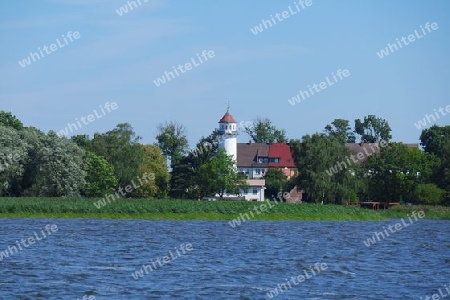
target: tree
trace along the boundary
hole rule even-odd
[[[391,129],[388,123],[385,119],[378,118],[374,115],[369,115],[364,118],[364,122],[357,118],[355,121],[355,128],[354,132],[359,135],[362,142],[370,143],[374,143],[384,141],[388,142],[392,138],[391,133]]]
[[[114,191],[118,183],[117,179],[114,175],[114,168],[104,157],[97,156],[94,152],[86,151],[86,184],[84,190],[84,194],[88,197],[100,197],[106,194]]]
[[[156,197],[163,198],[167,196],[169,188],[169,183],[170,175],[167,166],[165,158],[162,154],[161,150],[158,146],[154,145],[141,145],[144,153],[142,162],[139,168],[141,178],[146,173],[150,175],[146,177],[151,179],[148,180],[140,187],[133,192],[133,196],[140,197]]]
[[[90,148],[91,142],[89,135],[76,135],[71,137],[71,140],[75,143],[80,147],[86,150],[87,150]]]
[[[274,126],[269,118],[262,118],[258,117],[253,123],[253,126],[249,125],[244,126],[244,130],[255,143],[268,143],[283,142],[287,142],[286,132],[283,128],[281,130]]]
[[[435,157],[416,148],[412,148],[400,143],[390,143],[381,149],[379,154],[370,156],[366,162],[365,166],[369,177],[369,193],[375,200],[380,201],[387,202],[405,200],[412,200],[414,191],[417,185],[423,183],[428,183],[433,170],[437,164]]]
[[[441,127],[436,125],[434,125],[429,128],[422,131],[420,138],[421,144],[426,152],[436,156],[439,161],[439,165],[434,170],[432,177],[432,182],[436,184],[440,188],[446,190],[445,203],[450,205],[450,125]]]
[[[344,146],[338,139],[321,134],[316,133],[311,136],[307,135],[303,136],[302,141],[294,140],[290,142],[294,160],[299,171],[299,175],[293,179],[294,183],[305,190],[307,201],[331,203],[341,204],[351,198],[359,184],[356,170],[360,167],[357,165],[344,165],[351,153],[349,149]],[[336,168],[336,172],[329,172],[330,168],[334,167],[341,162],[341,168]]]
[[[195,182],[199,190],[199,197],[203,197],[208,195],[219,194],[221,199],[225,193],[232,194],[238,194],[240,189],[246,188],[246,183],[245,179],[238,175],[235,169],[233,157],[227,155],[224,149],[219,149],[216,155],[209,161],[201,165],[195,177]]]
[[[13,115],[9,112],[3,111],[4,110],[0,111],[0,126],[2,126],[15,129],[15,130],[19,130],[23,129],[23,125],[21,121],[19,120]]]
[[[445,191],[439,188],[434,184],[420,184],[416,186],[414,193],[414,200],[416,204],[432,205],[436,205],[441,204],[442,201],[445,193]]]
[[[354,134],[351,130],[351,128],[349,124],[349,121],[344,119],[336,119],[331,123],[326,126],[324,131],[326,135],[332,137],[336,138],[343,143],[355,143],[355,139],[356,139]]]
[[[439,157],[443,157],[443,150],[446,145],[450,143],[450,125],[445,126],[441,127],[437,125],[434,125],[429,128],[422,131],[420,138],[421,144],[424,148],[425,152],[431,153],[436,155]]]
[[[40,169],[40,157],[39,150],[43,148],[46,136],[43,132],[33,127],[27,127],[19,132],[21,138],[27,145],[27,158],[25,162],[25,171],[19,183],[15,185],[14,191],[14,196],[23,196],[21,195],[35,196],[32,192],[31,188],[35,183],[39,175]]]
[[[26,191],[27,195],[54,197],[70,196],[73,197],[79,196],[81,190],[84,188],[86,175],[84,163],[84,150],[71,141],[64,137],[59,137],[54,131],[50,131],[47,135],[43,136],[42,147],[38,149],[36,154],[37,164],[37,170],[33,170],[32,184],[30,188]]]
[[[186,154],[188,147],[187,132],[186,128],[182,125],[175,122],[170,122],[163,124],[158,125],[158,132],[156,139],[160,148],[165,156],[171,160],[171,164],[172,168],[177,165],[182,157]]]
[[[131,181],[139,176],[139,167],[142,161],[144,153],[142,147],[137,142],[142,138],[136,135],[131,125],[127,123],[122,123],[117,125],[114,129],[103,134],[95,133],[88,149],[98,155],[104,157],[107,161],[113,165],[115,177],[118,179],[118,185],[124,187],[130,184]]]
[[[200,192],[198,187],[195,183],[195,177],[198,173],[200,167],[217,155],[218,150],[219,140],[221,137],[217,130],[214,130],[209,136],[201,138],[197,144],[195,149],[187,154],[186,156],[182,157],[178,164],[173,167],[172,174],[170,181],[170,196],[174,198],[198,198]]]
[[[280,190],[288,191],[288,182],[287,178],[280,169],[276,169],[271,168],[267,172],[264,177],[266,190],[265,191],[265,197],[271,199],[272,199],[272,197],[276,198],[277,197],[279,192],[281,192]]]
[[[21,192],[20,183],[25,172],[26,167],[26,163],[28,160],[28,151],[29,145],[23,140],[22,140],[18,131],[12,127],[6,127],[0,124],[0,196],[8,195],[15,196]]]

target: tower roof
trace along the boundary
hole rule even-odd
[[[219,123],[237,123],[236,121],[231,114],[227,111],[223,117],[219,120]]]

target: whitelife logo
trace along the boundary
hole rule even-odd
[[[131,12],[133,10],[132,3],[134,6],[134,8],[138,8],[138,6],[136,3],[136,1],[127,1],[127,5],[121,7],[117,10],[116,11],[119,16],[121,16],[127,13],[128,13],[128,6]],[[137,1],[139,4],[140,7],[142,5],[141,1],[143,1],[145,3],[149,1],[150,0],[137,0]]]
[[[435,118],[440,119],[440,117],[435,108],[434,110],[435,116],[432,114],[430,115],[426,114],[424,119],[420,120],[416,123],[414,123],[414,124],[418,130],[419,130],[426,127],[427,125],[427,120],[429,125],[430,124],[437,121],[435,120],[437,119]],[[450,112],[450,105],[445,106],[445,110],[447,113],[444,112],[444,108],[440,107],[438,110],[441,114],[442,116],[446,116],[448,112],[449,114]]]
[[[327,75],[326,79],[326,82],[321,82],[318,84],[313,83],[312,87],[308,84],[309,93],[310,91],[311,95],[306,91],[299,90],[299,93],[295,96],[290,99],[288,99],[288,101],[293,107],[296,103],[300,103],[303,98],[304,101],[307,97],[308,98],[314,94],[313,88],[318,93],[322,90],[324,90],[330,86],[331,86],[338,82],[338,78],[337,80],[336,75],[339,77],[341,81],[345,78],[350,76],[350,72],[346,69],[342,71],[340,68],[336,73],[338,73],[335,75],[332,71],[332,77],[333,75],[334,82],[330,81],[330,80]],[[300,98],[301,95],[302,99]]]
[[[22,238],[20,242],[16,240],[16,243],[19,249],[19,250],[23,250],[21,246],[21,245],[27,248],[31,245],[35,244],[36,242],[46,238],[51,235],[52,231],[54,233],[58,231],[58,229],[57,225],[53,224],[54,225],[46,225],[45,228],[47,235],[42,228],[41,231],[42,234],[40,238],[38,233],[34,232],[34,236],[28,237],[26,240]],[[5,258],[7,258],[18,252],[17,248],[14,246],[8,246],[6,250],[2,252],[0,252],[0,261],[1,261]],[[13,250],[15,251],[13,254]],[[28,245],[27,243],[28,240]],[[8,253],[9,250],[9,255]]]
[[[179,246],[179,248],[173,248],[176,250],[177,256],[173,255],[172,250],[169,251],[170,257],[167,255],[156,260],[158,262],[159,266],[160,267],[171,262],[185,254],[186,254],[186,251],[192,251],[193,249],[192,244],[188,243],[185,245],[184,243]],[[143,265],[141,269],[131,274],[134,279],[137,280],[141,277],[144,277],[144,272],[149,275],[149,273],[148,269],[151,272],[158,269],[157,265],[156,265],[155,261],[152,260],[152,265]],[[182,250],[182,255],[181,253],[177,250]]]
[[[176,79],[174,73],[170,71],[168,72],[166,71],[163,76],[153,81],[157,87],[161,86],[161,85],[166,83],[166,77],[168,82],[172,79]],[[177,70],[178,69],[181,73],[185,73],[193,68],[190,62],[184,64],[184,71],[183,69],[183,65],[179,64],[177,68],[173,65],[173,69],[178,78],[180,75]],[[208,61],[208,56],[209,58],[213,58],[215,57],[215,53],[211,50],[206,53],[206,50],[204,50],[201,56],[206,60],[204,61]],[[196,62],[193,57],[192,59],[191,57],[191,61],[194,67],[196,67],[202,64],[203,64],[203,60],[197,52],[197,57],[200,63],[198,65]],[[170,75],[172,78],[168,77]]]
[[[394,224],[394,226],[390,225],[389,224],[388,228],[392,234],[397,232],[413,224],[413,220],[410,218],[412,217],[414,218],[417,223],[418,219],[417,216],[421,219],[425,217],[425,214],[423,210],[420,210],[416,216],[416,211],[411,212],[411,217],[407,213],[407,216],[410,222],[409,224],[405,222],[403,218],[401,220],[403,224],[399,223]],[[377,241],[381,241],[381,237],[383,239],[389,237],[389,234],[385,227],[383,227],[385,235],[381,232],[375,232],[373,236],[362,242],[368,247],[372,246],[370,245],[375,245]]]
[[[379,56],[380,60],[381,59],[389,55],[389,54],[399,50],[399,48],[398,47],[402,48],[402,44],[397,37],[396,39],[398,46],[394,43],[395,44],[392,44],[388,43],[386,48],[381,50],[380,51],[375,53]],[[402,36],[401,40],[405,46],[406,46],[413,42],[417,39],[421,39],[423,37],[427,35],[427,33],[424,28],[420,25],[421,31],[422,29],[423,36],[418,33],[417,30],[413,30],[415,34],[411,34],[406,38],[407,37]],[[426,30],[427,28],[428,33],[431,33],[430,27],[432,30],[436,30],[439,28],[437,23],[435,22],[432,23],[428,22],[425,25]],[[405,40],[408,39],[409,43]]]
[[[57,44],[51,44],[48,48],[45,44],[42,50],[39,46],[38,49],[39,53],[36,53],[30,52],[30,56],[29,56],[21,61],[18,62],[21,67],[24,68],[32,63],[31,58],[35,63],[36,61],[36,57],[38,61],[39,60],[44,57],[44,55],[43,50],[44,50],[46,54],[50,54],[64,47],[69,44],[69,43],[63,33],[62,37],[65,43],[66,44],[62,44],[59,39],[58,37],[56,40]],[[67,38],[72,42],[75,40],[79,39],[81,37],[79,32],[77,31],[73,32],[73,34],[70,30],[67,34]]]
[[[77,118],[75,119],[76,123],[67,123],[67,126],[63,129],[58,132],[60,133],[57,133],[60,137],[69,135],[69,130],[71,134],[72,133],[82,127],[80,121],[85,125],[87,125],[102,117],[106,115],[105,108],[109,114],[111,110],[115,110],[119,107],[118,106],[116,102],[109,103],[111,102],[106,102],[103,107],[99,106],[101,110],[102,114],[101,115],[97,112],[96,108],[93,112],[95,114],[90,114],[85,118],[84,116],[80,117],[80,120]]]
[[[304,1],[303,0],[299,0],[298,3],[294,2],[295,7],[296,11],[291,8],[291,6],[288,6],[289,11],[284,11],[280,14],[281,13],[276,13],[275,16],[279,22],[280,22],[300,12],[301,10],[299,6],[300,5],[304,11],[305,10],[307,6],[308,7],[312,5],[312,0],[308,0]],[[277,24],[273,16],[271,14],[270,17],[272,21],[272,23],[270,20],[266,20],[262,19],[260,24],[250,29],[253,34],[256,35],[263,32],[265,27],[265,29],[267,29]]]

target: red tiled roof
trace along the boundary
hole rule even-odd
[[[269,163],[269,167],[283,167],[294,168],[295,166],[294,160],[291,153],[290,147],[288,144],[284,143],[274,143],[269,146],[269,157],[272,158],[276,158],[276,157],[280,158],[280,159],[279,163]]]
[[[233,117],[229,112],[226,112],[224,116],[219,120],[219,123],[237,123],[235,119]]]

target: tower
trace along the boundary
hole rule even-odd
[[[229,112],[229,108],[228,106],[227,111],[223,117],[219,121],[219,127],[218,131],[220,135],[219,144],[219,149],[224,149],[227,155],[232,155],[236,166],[237,162],[237,137],[238,133],[237,128],[237,122]]]

